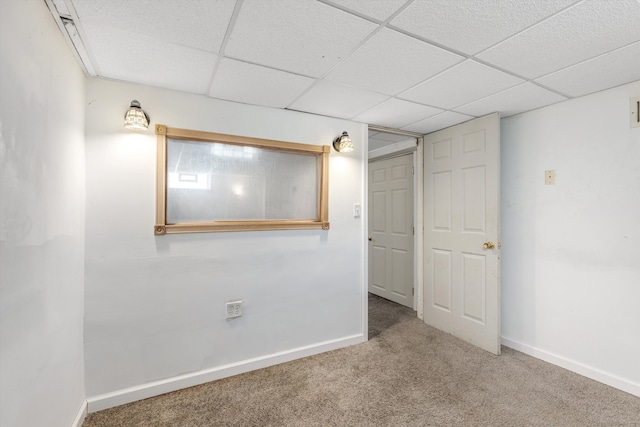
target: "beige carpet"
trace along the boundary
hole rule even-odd
[[[374,296],[369,296],[370,340],[366,343],[237,376],[92,414],[87,417],[82,427],[152,426],[478,426],[640,426],[640,398],[628,394],[504,347],[502,356],[495,356],[425,325],[415,317],[415,312]]]

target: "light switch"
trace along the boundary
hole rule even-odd
[[[353,207],[353,214],[354,218],[358,218],[361,217],[361,205],[359,204],[354,204]]]
[[[545,185],[555,185],[555,170],[546,170],[545,173]]]
[[[635,97],[637,98],[632,98],[630,101],[630,112],[631,124],[630,124],[632,128],[636,127],[640,127],[640,97]]]

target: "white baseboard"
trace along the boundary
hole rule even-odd
[[[571,371],[586,377],[634,395],[640,397],[640,384],[616,376],[549,352],[505,337],[501,337],[501,343],[505,346],[550,363]]]
[[[90,413],[175,391],[212,381],[286,362],[360,343],[363,341],[363,334],[358,334],[350,336],[256,358],[212,368],[128,388],[105,394],[92,397],[87,399],[88,411]]]
[[[84,401],[81,406],[73,422],[71,427],[82,427],[82,425],[87,415],[88,408],[87,401]]]

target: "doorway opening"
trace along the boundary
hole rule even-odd
[[[422,202],[422,136],[414,133],[370,126],[369,132],[367,180],[368,282],[367,314],[371,299],[380,297],[411,309],[421,319],[421,256]]]
[[[424,322],[495,354],[500,354],[500,186],[499,175],[500,121],[499,114],[495,113],[422,136],[381,128],[369,127],[370,135],[367,192],[367,217],[371,232],[366,250],[368,261],[367,281],[370,290],[383,292],[392,287],[385,298],[405,293],[396,289],[396,285],[404,279],[397,272],[408,273],[412,270],[414,295],[411,306]],[[392,163],[407,154],[413,155],[414,177],[413,258],[406,256],[406,249],[395,242],[389,244],[376,233],[380,230],[391,235],[387,240],[408,234],[406,227],[412,221],[407,219],[405,202],[409,192],[408,187],[400,191],[398,199],[393,202],[393,179],[404,177],[408,162],[401,165]],[[386,133],[411,138],[376,147],[378,140],[390,140]],[[364,298],[363,324],[368,326],[368,301]],[[390,162],[390,166],[378,167],[377,159]],[[407,267],[409,259],[413,259],[413,268]],[[376,202],[386,208],[375,208]],[[391,218],[396,212],[401,212],[397,218]]]

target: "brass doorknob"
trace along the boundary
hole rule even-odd
[[[492,249],[496,246],[495,245],[493,242],[489,241],[484,243],[483,246],[484,249]]]
[[[372,237],[370,236],[368,236],[368,240],[371,241],[372,241]]]

